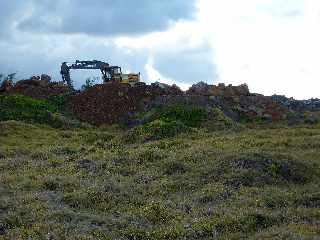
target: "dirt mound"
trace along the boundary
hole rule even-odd
[[[61,82],[51,82],[51,77],[44,74],[40,76],[35,76],[29,79],[25,80],[21,80],[13,84],[10,82],[4,82],[0,88],[0,92],[3,94],[14,95],[18,94],[28,96],[39,99],[45,99],[52,95],[57,95],[73,91]]]
[[[0,94],[14,95],[18,94],[28,96],[39,99],[46,99],[50,96],[73,92],[73,96],[68,101],[68,109],[80,120],[84,121],[97,125],[119,123],[122,119],[124,124],[133,125],[138,120],[131,116],[138,111],[147,111],[155,107],[166,105],[184,104],[205,107],[212,107],[221,109],[225,115],[236,121],[256,121],[265,120],[269,122],[282,120],[286,119],[290,108],[278,100],[258,94],[252,94],[246,84],[236,86],[220,84],[216,85],[209,85],[203,82],[198,83],[193,85],[188,91],[184,92],[177,86],[157,82],[150,85],[141,84],[131,87],[129,85],[116,83],[110,83],[102,85],[96,85],[82,92],[77,92],[60,82],[51,82],[51,77],[45,74],[25,80],[21,80],[14,84],[10,81],[4,81],[0,87]]]
[[[142,85],[131,87],[127,84],[111,83],[106,84],[96,85],[87,90],[71,97],[68,102],[67,107],[75,116],[81,120],[97,125],[118,123],[129,117],[135,112],[143,109],[145,104],[157,96],[180,94],[175,87],[169,88],[164,88],[154,85]]]
[[[277,121],[283,119],[287,111],[285,107],[281,106],[268,97],[256,94],[251,94],[245,84],[238,86],[225,86],[221,84],[217,86],[209,85],[202,83],[195,84],[186,92],[181,91],[176,85],[171,86],[160,83],[154,83],[150,85],[142,85],[131,87],[129,85],[116,83],[107,83],[109,84],[96,85],[71,97],[68,102],[68,109],[79,119],[96,125],[111,124],[122,122],[128,125],[135,125],[135,121],[140,120],[135,118],[134,113],[141,111],[148,111],[155,107],[180,104],[192,105],[204,107],[217,107],[223,111],[226,115],[236,121],[243,119],[264,119],[272,121]]]

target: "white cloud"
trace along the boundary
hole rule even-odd
[[[320,31],[319,10],[319,4],[318,0],[294,1],[286,1],[246,0],[242,1],[228,0],[223,1],[201,0],[201,25],[211,23],[209,32],[211,45],[214,49],[219,77],[219,81],[235,84],[246,82],[253,91],[266,94],[283,94],[299,98],[320,97],[318,90],[320,86],[320,54],[319,35]],[[302,13],[291,15],[288,13]]]
[[[300,98],[320,97],[318,90],[320,86],[320,18],[320,1],[314,0],[245,0],[241,1],[235,0],[198,0],[199,11],[197,21],[189,22],[179,22],[166,32],[160,32],[147,35],[137,38],[120,38],[116,41],[119,47],[144,49],[157,60],[162,54],[156,54],[161,52],[177,55],[187,49],[195,49],[204,42],[208,42],[208,53],[212,56],[203,61],[216,65],[215,71],[208,73],[216,83],[221,82],[230,83],[235,85],[246,82],[252,91],[269,95],[277,93]],[[154,70],[163,76],[164,69],[159,70],[153,65]],[[185,69],[177,69],[181,73]]]

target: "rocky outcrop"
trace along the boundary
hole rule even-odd
[[[301,111],[306,111],[304,110],[313,111],[319,111],[320,109],[320,99],[299,100],[296,100],[292,98],[288,98],[282,95],[275,95],[271,96],[271,99],[279,104],[288,108],[292,110]]]

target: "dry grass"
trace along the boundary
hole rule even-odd
[[[44,126],[36,126],[13,121],[0,123],[0,239],[259,239],[316,239],[320,234],[320,176],[320,126],[311,126],[247,129],[235,132],[229,131],[195,131],[184,133],[172,138],[143,142],[126,141],[127,133],[116,128],[64,130],[54,129]]]

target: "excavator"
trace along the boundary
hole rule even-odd
[[[112,66],[109,64],[105,62],[95,60],[89,61],[82,61],[76,60],[76,62],[72,64],[68,64],[67,62],[63,62],[61,66],[61,69],[60,74],[61,72],[63,82],[67,84],[68,86],[72,87],[72,82],[70,74],[70,70],[73,69],[96,69],[100,70],[102,75],[103,81],[104,83],[113,82],[117,82],[131,85],[132,86],[139,84],[141,84],[140,79],[140,73],[136,74],[136,73],[123,74],[120,66]]]

